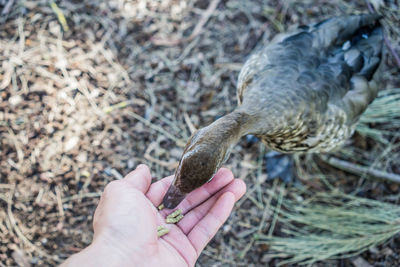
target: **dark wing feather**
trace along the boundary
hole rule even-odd
[[[310,31],[312,31],[314,36],[313,43],[313,47],[324,50],[328,50],[335,46],[341,45],[345,42],[353,39],[357,36],[359,31],[365,27],[369,27],[373,28],[376,24],[381,15],[375,14],[365,14],[361,15],[345,16],[337,17],[333,17],[310,27]]]
[[[349,124],[355,123],[367,107],[375,98],[377,94],[377,86],[371,81],[375,72],[378,67],[381,60],[381,55],[383,39],[383,32],[378,20],[379,16],[375,14],[332,18],[317,26],[313,34],[316,38],[313,39],[313,46],[325,49],[327,60],[325,64],[321,64],[320,68],[324,68],[334,74],[335,81],[339,84],[340,88],[337,92],[332,92],[331,103],[335,104],[343,108],[347,115]]]

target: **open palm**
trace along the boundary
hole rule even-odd
[[[140,164],[136,170],[127,175],[124,179],[112,182],[106,187],[94,216],[94,239],[92,245],[86,249],[88,253],[98,253],[98,261],[108,266],[116,265],[121,266],[193,266],[201,252],[229,216],[234,204],[245,193],[245,184],[240,179],[234,179],[232,173],[226,169],[221,169],[215,176],[213,180],[190,194],[185,199],[178,207],[185,216],[178,224],[165,224],[165,218],[172,210],[158,211],[156,207],[160,204],[164,195],[172,181],[172,176],[151,184],[151,176],[148,167]],[[157,235],[157,225],[163,225],[171,231],[160,238]]]

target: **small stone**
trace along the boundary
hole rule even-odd
[[[135,165],[135,160],[133,158],[129,158],[131,159],[128,159],[127,164],[127,168],[129,169],[133,169]]]
[[[104,169],[104,173],[108,176],[111,176],[112,174],[111,170],[112,172],[112,168],[111,167],[107,167]]]
[[[77,157],[77,161],[82,163],[86,162],[88,157],[86,152],[80,152]]]
[[[20,104],[22,101],[23,100],[21,96],[19,95],[13,95],[15,96],[11,96],[8,100],[9,104],[13,107],[14,107]]]
[[[79,137],[77,136],[72,136],[72,137],[68,139],[66,143],[64,145],[64,151],[67,152],[71,150],[77,145],[79,141]]]
[[[389,186],[391,191],[394,192],[398,192],[399,190],[399,185],[394,183],[391,183],[393,184],[389,184],[391,185]]]
[[[372,267],[372,265],[363,258],[360,256],[356,258],[351,260],[352,264],[356,267]]]
[[[223,232],[225,233],[230,232],[232,228],[231,225],[227,224],[223,226]]]
[[[383,248],[381,251],[381,254],[387,256],[392,256],[394,253],[392,249],[388,247],[385,247],[387,248]]]
[[[270,254],[266,254],[262,256],[261,261],[263,263],[269,263],[273,258],[274,260],[274,256]]]

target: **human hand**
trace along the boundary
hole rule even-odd
[[[152,184],[150,171],[146,165],[140,165],[123,179],[112,182],[106,186],[94,215],[93,225],[94,229],[93,243],[79,253],[74,255],[64,262],[62,266],[194,266],[197,259],[204,248],[213,237],[231,213],[234,203],[245,193],[246,187],[243,181],[234,178],[232,173],[227,169],[220,169],[210,182],[192,192],[180,204],[177,208],[182,210],[184,218],[176,224],[165,224],[165,218],[172,210],[158,211],[156,207],[161,203],[163,197],[172,181],[173,175]],[[169,233],[159,238],[157,234],[157,228],[160,224],[170,229]]]

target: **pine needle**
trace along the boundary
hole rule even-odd
[[[400,233],[400,207],[392,204],[336,192],[321,193],[306,201],[283,199],[279,222],[283,223],[282,230],[285,237],[262,235],[257,237],[260,243],[269,244],[271,257],[287,258],[278,264],[306,264],[310,265],[318,261],[350,257],[361,253],[371,247],[382,244],[395,235]]]
[[[61,10],[53,0],[50,4],[51,7],[56,15],[58,20],[62,27],[65,33],[66,32],[69,30],[69,26],[68,25],[65,17],[62,11]]]
[[[131,103],[128,101],[122,101],[122,102],[109,106],[105,107],[103,110],[104,113],[110,113],[116,109],[121,109],[126,107]]]
[[[393,136],[400,136],[397,130],[400,126],[400,88],[394,88],[392,89],[386,89],[379,92],[378,96],[367,109],[361,117],[356,130],[362,135],[367,136],[381,143],[388,144]]]

